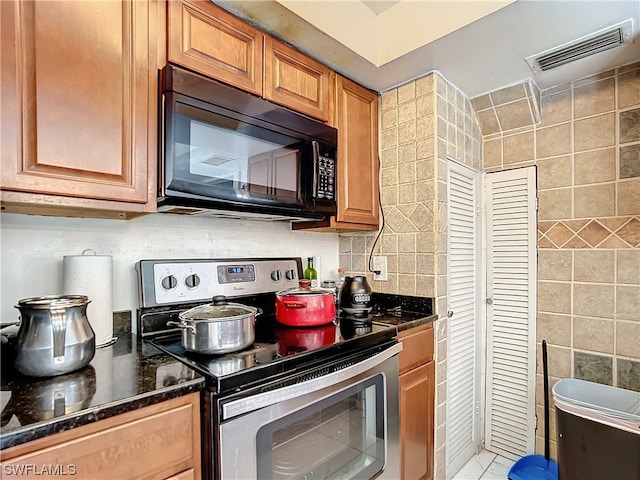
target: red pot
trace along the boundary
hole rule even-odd
[[[328,324],[334,320],[336,312],[333,292],[323,289],[309,288],[310,281],[300,280],[300,288],[281,291],[276,293],[276,320],[284,325],[295,326],[315,326]]]

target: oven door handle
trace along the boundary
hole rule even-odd
[[[278,403],[329,387],[371,370],[402,351],[402,343],[397,343],[387,349],[367,359],[345,368],[317,378],[274,390],[261,393],[222,404],[221,409],[221,420],[227,420]]]

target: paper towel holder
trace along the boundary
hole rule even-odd
[[[99,255],[94,248],[85,248],[80,255],[64,257],[64,265],[65,271],[63,288],[65,293],[79,293],[88,296],[92,301],[92,305],[88,309],[87,313],[91,327],[95,334],[96,342],[96,348],[100,348],[113,345],[119,339],[113,333],[112,288],[112,255]],[[88,282],[88,278],[100,278],[99,282]],[[69,275],[67,275],[66,265],[70,265]]]

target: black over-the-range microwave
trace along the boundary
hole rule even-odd
[[[336,177],[337,129],[258,97],[173,65],[168,65],[160,71],[160,96],[158,202],[158,212],[243,216],[257,214],[279,218],[320,219],[336,213]]]

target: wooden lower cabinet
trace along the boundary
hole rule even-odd
[[[399,389],[401,478],[408,480],[429,480],[433,478],[434,447],[434,407],[435,385],[435,363],[433,359],[433,329],[431,324],[406,331],[399,336],[399,340],[403,343],[403,350],[400,355],[399,362],[400,366]]]
[[[201,478],[200,429],[200,396],[198,392],[187,395],[112,417],[1,451],[0,467],[3,479],[36,477],[40,479],[57,478],[64,475],[76,478],[97,480],[106,479],[159,479],[185,480]]]

